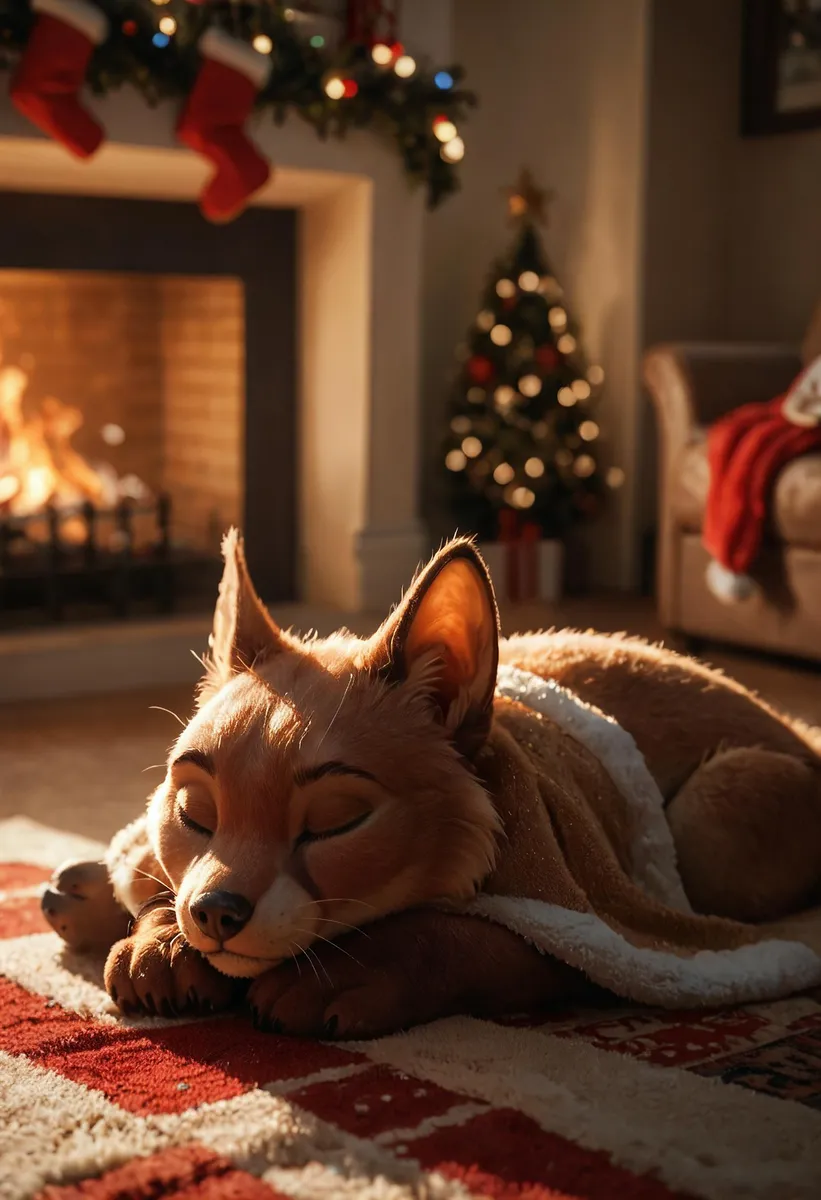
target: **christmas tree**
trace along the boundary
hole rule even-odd
[[[586,364],[579,342],[579,331],[564,305],[562,288],[552,273],[536,225],[545,223],[546,193],[537,188],[529,172],[523,171],[516,187],[507,189],[509,216],[517,230],[509,253],[496,263],[486,285],[481,308],[460,355],[462,360],[450,405],[444,461],[453,491],[453,502],[459,528],[472,531],[485,541],[498,537],[500,523],[525,522],[537,526],[544,537],[563,537],[574,523],[599,512],[606,487],[595,449],[600,430],[593,414],[597,392],[605,377],[600,366]],[[618,468],[610,468],[605,481],[617,487],[624,477]]]

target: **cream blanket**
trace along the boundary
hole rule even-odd
[[[668,1007],[704,1007],[773,999],[821,984],[821,909],[766,927],[755,927],[693,914],[679,877],[673,839],[665,816],[663,798],[633,738],[611,718],[589,706],[567,689],[516,667],[501,666],[498,677],[498,695],[521,704],[560,728],[597,758],[625,803],[629,826],[629,866],[625,890],[637,920],[616,918],[595,898],[578,907],[515,895],[481,894],[467,911],[505,925],[543,951],[581,970],[596,983],[634,1001]],[[553,842],[555,822],[553,814],[533,835],[543,840],[553,877],[546,881],[541,894],[567,894],[569,884],[591,898],[593,878],[600,866],[594,861],[575,869]],[[581,803],[576,820],[602,836],[594,811]],[[538,749],[528,742],[528,757],[539,765]]]

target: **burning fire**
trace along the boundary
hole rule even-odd
[[[109,508],[125,497],[144,500],[149,490],[134,476],[118,477],[114,469],[105,464],[94,467],[72,446],[72,438],[84,423],[81,410],[52,396],[45,396],[32,416],[24,414],[23,401],[29,382],[29,375],[21,366],[3,365],[0,343],[0,515],[28,517],[41,512],[50,505],[62,510],[71,509],[89,500],[98,508]],[[84,524],[67,513],[61,524],[61,537],[68,541],[81,541],[84,536]]]

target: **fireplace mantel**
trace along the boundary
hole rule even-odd
[[[320,142],[313,130],[293,118],[281,129],[261,120],[251,132],[275,166],[273,178],[254,203],[299,210],[299,279],[300,381],[298,401],[299,492],[298,525],[300,600],[340,611],[381,611],[396,601],[428,546],[417,508],[419,441],[419,356],[424,196],[410,189],[394,149],[369,131],[351,134],[342,142]],[[80,164],[58,145],[36,134],[5,100],[0,100],[0,189],[19,191],[194,201],[210,171],[200,158],[174,144],[174,106],[149,109],[135,93],[90,102],[106,129],[108,139],[92,160]]]

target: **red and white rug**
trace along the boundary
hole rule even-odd
[[[92,1200],[271,1200],[275,1197],[450,1200],[486,1196],[501,1200],[666,1200],[817,1200],[821,1193],[821,992],[775,1003],[701,1014],[625,1009],[603,1013],[566,1011],[494,1022],[458,1018],[367,1044],[309,1043],[257,1032],[243,1015],[188,1022],[117,1018],[100,984],[100,964],[66,959],[57,936],[43,930],[38,895],[52,868],[67,857],[98,852],[90,842],[16,818],[0,825],[0,1197]]]

